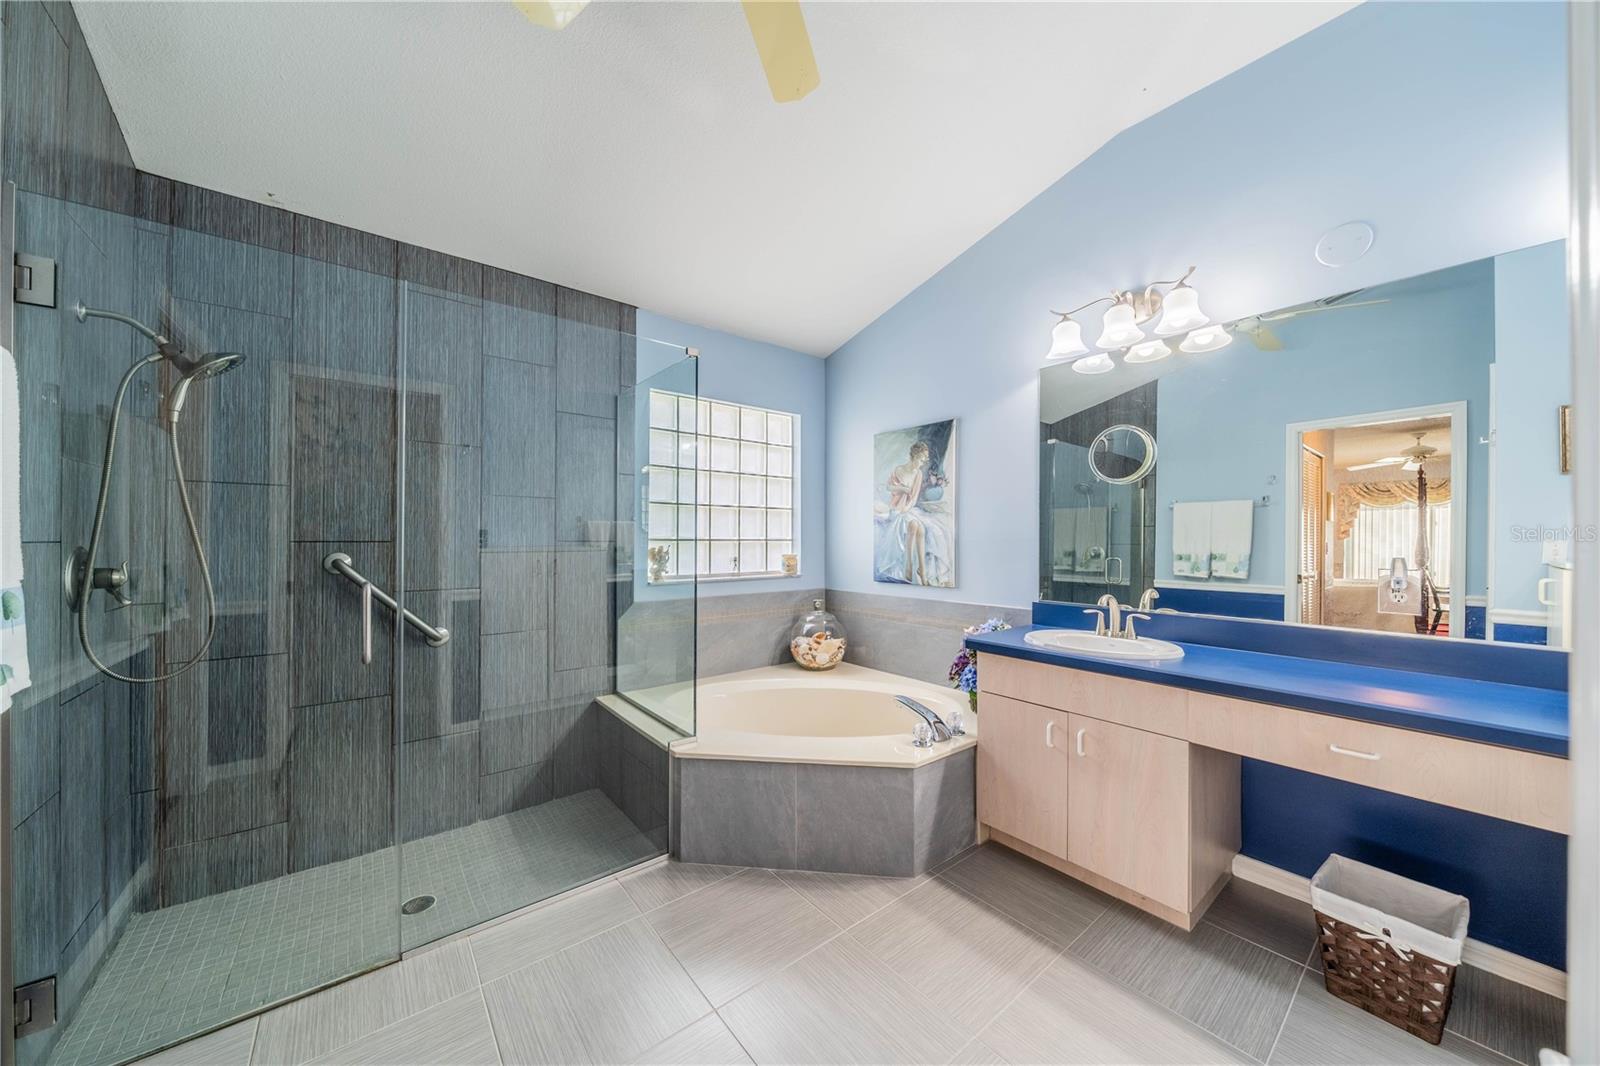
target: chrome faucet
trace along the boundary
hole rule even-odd
[[[1115,638],[1132,640],[1137,638],[1133,623],[1135,619],[1149,620],[1150,615],[1141,611],[1135,611],[1119,603],[1114,595],[1107,593],[1097,601],[1097,606],[1106,609],[1106,616],[1097,621],[1096,634]],[[1098,610],[1085,612],[1100,615]],[[1147,599],[1152,593],[1146,593]]]
[[[934,711],[925,705],[905,695],[896,695],[897,701],[908,708],[926,722],[933,734],[934,742],[942,742],[952,740],[952,731],[945,721]]]
[[[1138,610],[1144,613],[1148,613],[1154,610],[1155,601],[1159,598],[1160,594],[1158,590],[1153,586],[1145,590],[1140,600]]]

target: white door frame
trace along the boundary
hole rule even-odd
[[[1450,419],[1451,445],[1451,536],[1452,564],[1450,576],[1451,597],[1449,619],[1451,637],[1461,638],[1465,631],[1468,486],[1467,401],[1459,401],[1290,423],[1286,425],[1285,446],[1286,492],[1284,558],[1284,620],[1298,624],[1300,602],[1299,585],[1289,567],[1298,565],[1302,487],[1299,459],[1302,435],[1307,432],[1443,417]]]
[[[1568,996],[1566,1052],[1573,1063],[1600,1061],[1600,910],[1594,903],[1600,888],[1600,653],[1600,545],[1593,535],[1600,522],[1600,394],[1600,202],[1600,9],[1590,3],[1568,4],[1569,47],[1570,215],[1567,251],[1572,334],[1574,543],[1574,633],[1569,665],[1569,765],[1572,794],[1571,831],[1568,842]]]

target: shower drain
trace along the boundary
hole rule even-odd
[[[432,895],[423,894],[412,898],[403,903],[401,909],[404,915],[416,915],[432,907],[437,899]]]

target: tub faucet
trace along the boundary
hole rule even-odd
[[[922,718],[929,726],[933,734],[935,742],[942,742],[950,740],[952,736],[951,730],[941,717],[929,707],[905,695],[896,695],[897,701]]]

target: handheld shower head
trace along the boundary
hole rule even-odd
[[[193,381],[215,377],[235,369],[245,361],[245,356],[238,353],[208,353],[193,358],[179,351],[167,356],[183,376],[169,398],[168,407],[168,419],[175,423],[179,417],[186,401],[188,391]]]

